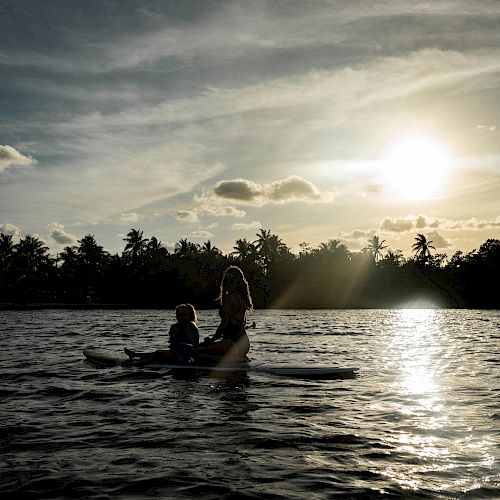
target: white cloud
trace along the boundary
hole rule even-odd
[[[30,156],[26,156],[22,154],[14,148],[8,145],[0,145],[0,173],[4,172],[7,168],[12,167],[31,167],[37,164],[38,162]]]
[[[246,212],[242,210],[237,209],[231,206],[212,206],[206,205],[208,206],[202,206],[196,210],[201,215],[206,215],[218,217],[232,217],[241,218],[245,216]]]
[[[490,132],[494,132],[496,129],[496,125],[477,125],[477,128],[481,130],[489,131]]]
[[[120,216],[120,222],[125,223],[131,223],[139,221],[140,215],[136,213],[122,213]]]
[[[213,237],[215,235],[205,230],[196,230],[198,231],[193,231],[191,234],[192,237],[205,239]]]
[[[12,224],[8,223],[3,223],[5,224],[0,224],[0,233],[1,233],[8,236],[12,236],[16,240],[20,238],[21,234],[21,229],[16,226]]]
[[[232,229],[234,230],[243,231],[256,229],[260,229],[263,225],[259,222],[254,220],[254,221],[247,223],[236,223],[232,225]]]
[[[195,211],[187,210],[179,210],[176,214],[176,218],[178,221],[192,223],[198,222],[198,216],[196,212]]]
[[[65,231],[64,225],[55,222],[48,225],[49,233],[50,238],[56,242],[62,245],[75,245],[78,239],[76,236],[69,233]]]

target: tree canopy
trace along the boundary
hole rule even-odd
[[[222,272],[230,264],[240,265],[249,280],[255,307],[318,308],[362,307],[396,307],[421,301],[443,307],[500,307],[500,300],[496,288],[500,275],[500,240],[490,239],[468,254],[458,251],[450,258],[438,252],[424,234],[416,235],[412,257],[405,258],[400,250],[389,249],[378,235],[371,236],[363,250],[354,253],[338,240],[329,240],[313,248],[304,241],[298,255],[294,254],[282,239],[269,229],[261,229],[253,242],[241,237],[236,241],[231,252],[225,256],[210,240],[198,245],[184,238],[177,243],[172,253],[154,236],[145,238],[142,230],[132,228],[124,239],[124,248],[121,254],[110,254],[88,233],[73,246],[66,246],[56,257],[50,256],[46,244],[35,236],[27,235],[15,243],[10,235],[0,234],[0,303],[9,304],[47,303],[66,304],[120,304],[138,307],[172,307],[187,300],[200,308],[215,307]]]

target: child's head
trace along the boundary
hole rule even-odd
[[[178,322],[196,322],[196,312],[194,308],[191,304],[187,303],[185,304],[181,304],[176,307],[176,318]]]

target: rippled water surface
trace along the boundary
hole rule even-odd
[[[83,360],[82,349],[92,346],[121,351],[124,346],[149,349],[165,347],[168,327],[174,318],[171,311],[48,310],[40,311],[0,311],[0,329],[3,341],[0,353],[0,493],[35,498],[73,497],[78,498],[236,498],[319,499],[346,496],[436,498],[500,498],[500,311],[422,310],[260,311],[253,314],[258,328],[249,331],[252,343],[250,355],[254,363],[275,364],[357,366],[360,370],[356,380],[299,380],[250,372],[246,378],[221,380],[207,378],[179,379],[167,371],[121,367],[98,369]],[[213,332],[218,321],[214,311],[201,311],[199,324],[202,337]]]

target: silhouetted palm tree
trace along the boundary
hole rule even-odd
[[[202,253],[207,255],[216,256],[222,255],[222,252],[208,240],[208,241],[204,242],[200,250],[201,252]]]
[[[177,256],[182,257],[193,257],[199,253],[199,245],[189,241],[185,238],[180,240],[176,243],[174,251]]]
[[[122,240],[126,242],[126,245],[123,253],[126,257],[130,257],[132,264],[134,267],[139,264],[140,260],[143,258],[147,248],[148,239],[143,238],[143,231],[137,230],[132,228],[125,238]]]
[[[13,236],[0,233],[0,255],[9,255],[13,253],[14,245],[13,240]]]
[[[108,254],[103,248],[102,246],[98,245],[93,235],[89,234],[78,240],[77,253],[79,257],[81,263],[86,266],[97,268],[101,267],[105,258]]]
[[[253,243],[261,256],[265,260],[269,258],[270,250],[270,239],[272,235],[270,230],[260,229],[260,232],[256,234],[257,238]]]
[[[21,266],[25,273],[29,273],[35,271],[44,265],[48,263],[49,259],[48,252],[49,249],[44,245],[44,242],[35,237],[30,235],[26,235],[25,238],[20,240],[18,244],[14,245],[14,248],[16,252],[16,260]]]
[[[258,252],[264,267],[264,271],[267,275],[275,263],[279,256],[282,256],[289,253],[289,249],[277,235],[272,234],[270,230],[261,229],[256,235],[258,238],[253,243]]]
[[[313,249],[313,254],[322,257],[330,257],[334,256],[338,259],[348,259],[350,253],[346,245],[341,243],[340,240],[334,240],[330,239],[327,243],[321,243],[314,251]]]
[[[429,242],[423,234],[419,233],[415,239],[417,241],[412,245],[412,249],[415,253],[418,259],[419,260],[425,263],[427,259],[431,256],[431,249],[435,250],[435,247],[431,244],[434,243],[430,240]]]
[[[79,255],[78,254],[78,248],[75,246],[66,246],[59,254],[59,260],[63,262],[62,266],[73,266],[78,260]]]
[[[375,262],[377,262],[382,256],[382,250],[388,247],[384,245],[385,241],[385,240],[380,241],[380,239],[378,235],[374,235],[368,240],[368,244],[367,248],[370,253],[371,253],[373,257]]]

